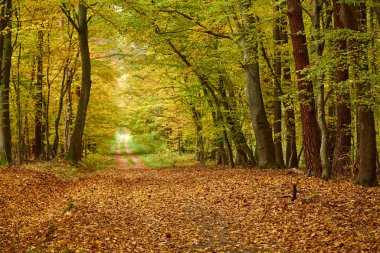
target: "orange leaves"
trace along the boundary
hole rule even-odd
[[[376,252],[380,250],[380,190],[376,188],[367,189],[347,183],[333,183],[291,174],[287,171],[275,170],[235,169],[186,167],[188,168],[149,170],[129,168],[121,168],[117,170],[109,170],[95,176],[65,183],[47,175],[33,172],[0,170],[1,205],[0,228],[1,238],[0,247],[6,251],[21,251],[42,248],[42,252],[59,252],[67,249],[73,252],[97,251],[108,252],[282,252]],[[298,195],[294,203],[286,196],[291,195],[293,182],[297,182]]]

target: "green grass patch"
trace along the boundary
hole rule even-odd
[[[166,146],[165,142],[157,140],[153,140],[143,136],[139,137],[134,137],[129,139],[128,143],[132,153],[136,154],[143,162],[147,167],[152,168],[159,168],[181,166],[194,164],[194,154],[184,154],[180,155],[176,152],[169,150]]]
[[[139,155],[144,155],[157,153],[162,147],[163,145],[157,141],[155,141],[147,140],[143,138],[130,138],[128,142],[129,146],[129,147],[134,154]]]
[[[135,163],[131,157],[127,155],[126,154],[126,158],[128,162],[128,164],[133,165],[135,165]]]
[[[139,155],[139,157],[147,167],[151,168],[155,168],[174,167],[183,166],[187,165],[194,164],[193,154],[190,154],[180,155],[177,153],[167,151],[157,153],[153,154],[149,154]]]
[[[84,167],[90,171],[96,172],[109,168],[114,168],[116,165],[116,159],[113,157],[96,153],[92,154],[89,154],[87,158],[82,159],[82,160]]]
[[[120,150],[121,154],[126,154],[126,152],[125,141],[121,141],[120,146]]]

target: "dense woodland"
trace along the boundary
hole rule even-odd
[[[194,153],[200,164],[213,163],[232,166],[245,165],[268,168],[305,167],[307,175],[326,179],[344,177],[354,178],[356,183],[369,186],[377,185],[376,173],[379,166],[379,105],[380,5],[376,0],[286,0],[210,0],[204,1],[146,0],[63,1],[1,0],[0,26],[1,68],[0,80],[1,118],[0,152],[2,165],[27,163],[33,160],[47,160],[63,157],[76,164],[86,152],[103,152],[118,129],[126,129],[142,142],[176,153]]]

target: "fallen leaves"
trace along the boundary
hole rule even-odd
[[[188,167],[184,168],[153,170],[126,168],[109,170],[95,176],[74,181],[64,182],[46,174],[21,170],[0,170],[0,248],[2,252],[31,250],[33,252],[60,252],[64,250],[73,252],[254,252],[380,252],[380,188],[369,189],[356,186],[348,182],[334,183],[292,174],[285,170],[229,169],[217,167]],[[296,181],[298,193],[295,201],[280,196],[292,194],[292,185]]]

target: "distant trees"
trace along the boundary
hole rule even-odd
[[[110,124],[100,124],[110,119],[121,122],[134,133],[165,140],[169,148],[196,153],[196,159],[203,164],[209,161],[225,165],[257,165],[261,167],[290,167],[305,166],[308,175],[328,179],[332,177],[351,176],[361,185],[376,185],[377,152],[378,146],[376,131],[379,120],[379,110],[377,94],[379,87],[378,61],[379,57],[377,34],[380,27],[378,4],[374,1],[302,1],[297,0],[256,2],[249,0],[219,1],[106,1],[99,3],[90,1],[44,1],[38,4],[34,1],[24,0],[15,4],[10,0],[3,0],[1,6],[0,71],[0,159],[2,164],[19,163],[33,159],[48,159],[61,156],[77,164],[83,153],[83,138],[96,135],[99,140]],[[122,98],[115,98],[109,81],[114,84],[117,74],[126,91],[119,96],[128,96],[124,118],[118,115]],[[91,91],[96,93],[96,103],[90,102],[90,89],[95,84],[97,88]]]
[[[106,126],[103,122],[108,121],[116,122],[119,118],[107,119],[104,115],[105,108],[112,108],[114,114],[119,113],[112,98],[103,95],[111,94],[114,88],[116,70],[104,67],[98,63],[110,61],[106,56],[93,61],[99,64],[95,69],[96,74],[101,70],[102,74],[95,77],[97,90],[96,94],[104,96],[99,100],[105,103],[89,104],[89,88],[91,82],[89,69],[90,63],[89,48],[85,46],[88,34],[87,23],[89,19],[84,10],[91,6],[93,13],[95,6],[80,0],[81,7],[79,13],[82,18],[77,25],[73,25],[64,14],[76,19],[73,4],[68,1],[64,1],[68,11],[63,13],[57,1],[31,1],[27,0],[17,1],[3,0],[1,4],[0,19],[0,66],[0,157],[1,165],[8,165],[27,162],[34,159],[43,160],[48,160],[52,158],[68,156],[69,146],[77,152],[73,160],[71,155],[70,160],[76,163],[80,160],[84,148],[82,142],[91,137],[94,141],[106,143],[105,138],[112,136],[117,127]],[[97,113],[98,118],[90,117],[85,131],[84,111],[85,106],[89,110]],[[82,73],[84,77],[84,87],[78,88],[78,77]],[[82,58],[83,68],[78,67],[80,52],[88,56]],[[73,131],[74,126],[73,120],[74,116],[78,116],[78,130]],[[80,27],[82,38],[72,31]],[[97,35],[99,40],[107,36],[102,33]],[[74,109],[81,103],[79,113]],[[84,99],[79,99],[79,95],[83,95]],[[102,48],[107,43],[102,42]],[[93,55],[99,56],[99,51]],[[69,144],[73,139],[73,146]],[[99,47],[99,42],[94,47]],[[107,80],[107,85],[102,84]]]

